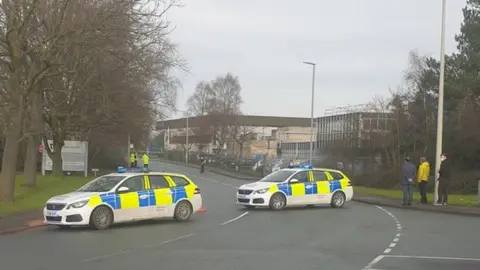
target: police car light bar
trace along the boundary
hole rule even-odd
[[[117,167],[117,172],[119,173],[136,172],[148,172],[148,169],[146,168],[128,168],[128,169],[122,166],[118,166],[120,167]]]

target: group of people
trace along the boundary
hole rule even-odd
[[[413,192],[415,185],[415,181],[418,185],[418,187],[421,198],[420,203],[424,204],[428,204],[427,195],[427,184],[430,177],[430,165],[425,157],[421,157],[418,167],[414,165],[409,157],[407,157],[402,169],[403,173],[402,185],[403,189],[403,205],[411,205],[413,198]],[[439,171],[439,178],[436,180],[439,181],[438,190],[438,200],[433,204],[438,205],[447,205],[448,201],[448,194],[451,175],[451,166],[450,161],[445,154],[441,154],[441,165]]]
[[[131,153],[129,159],[130,163],[130,167],[133,168],[137,168],[138,166],[138,154],[136,153]],[[149,156],[146,154],[148,153],[143,153],[142,157],[142,161],[144,168],[148,168],[149,160]]]

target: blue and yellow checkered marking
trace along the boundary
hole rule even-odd
[[[98,195],[94,195],[90,198],[89,205],[93,207],[102,204],[107,204],[114,210],[138,208],[143,207],[167,205],[178,202],[183,199],[187,199],[193,196],[193,192],[187,191],[186,187],[171,187],[173,188],[168,188],[152,190],[146,190],[138,192],[131,192],[123,194],[117,194],[114,192],[105,193]]]
[[[271,192],[275,192],[277,190],[281,191],[288,196],[298,196],[320,194],[327,194],[335,192],[336,190],[340,190],[345,188],[343,183],[339,180],[333,180],[329,181],[323,181],[303,183],[290,184],[286,183],[277,184],[275,188],[271,189]]]
[[[331,180],[333,181],[329,181],[330,187],[330,193],[332,193],[337,190],[341,190],[342,188],[341,184],[339,180]]]

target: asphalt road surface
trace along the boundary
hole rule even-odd
[[[13,270],[76,270],[85,269],[120,270],[124,269],[147,270],[153,269],[178,270],[271,270],[307,270],[311,269],[334,270],[360,270],[373,269],[396,270],[450,270],[480,270],[480,219],[378,207],[351,202],[342,209],[333,209],[325,207],[288,209],[284,211],[248,210],[235,204],[235,189],[246,182],[211,173],[200,174],[198,169],[176,165],[151,163],[152,169],[187,173],[200,186],[207,212],[197,214],[189,223],[179,223],[172,221],[145,222],[114,227],[106,231],[94,231],[86,229],[58,230],[54,227],[19,234],[0,237],[0,269]]]

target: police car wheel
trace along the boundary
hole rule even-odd
[[[190,203],[186,201],[181,201],[176,205],[174,213],[174,219],[178,221],[187,221],[191,218],[193,210],[192,211],[192,207]]]
[[[334,208],[340,208],[344,206],[345,202],[345,196],[343,192],[337,192],[332,195],[331,203],[331,207]]]
[[[104,206],[99,206],[93,210],[92,215],[91,213],[90,223],[93,228],[97,230],[104,230],[109,228],[113,222],[113,214],[111,210],[108,207]]]
[[[269,207],[273,210],[282,210],[286,205],[286,198],[283,194],[279,193],[274,193],[270,199]]]

